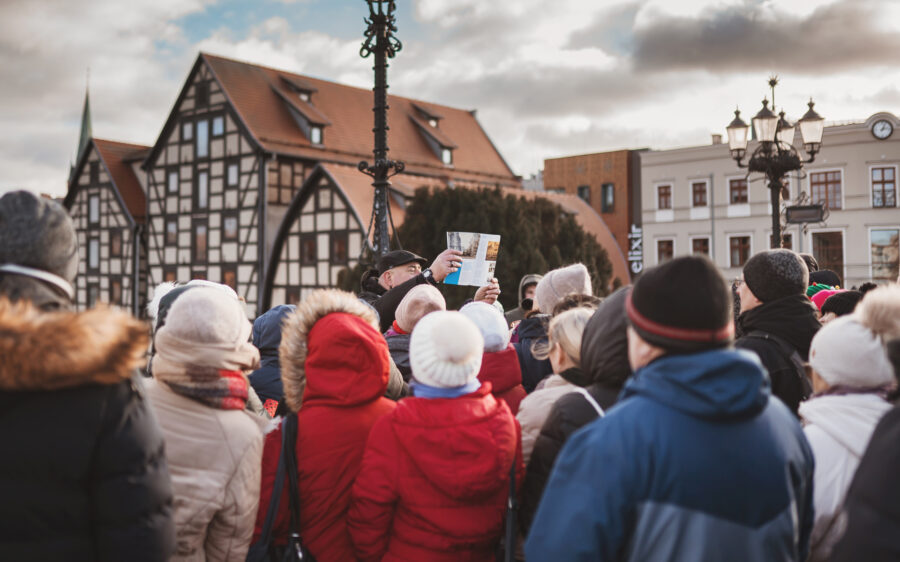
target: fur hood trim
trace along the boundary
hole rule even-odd
[[[55,390],[89,384],[113,384],[130,377],[133,371],[144,363],[149,338],[148,327],[126,312],[105,307],[100,307],[81,312],[42,312],[27,301],[12,303],[5,298],[0,300],[0,332],[4,333],[0,341],[0,390]]]
[[[889,284],[868,292],[857,307],[855,313],[861,324],[873,332],[885,341],[900,338],[900,284]]]
[[[307,354],[307,342],[308,336],[313,327],[319,320],[332,313],[340,312],[357,316],[379,331],[379,325],[375,311],[351,293],[333,289],[312,291],[298,306],[296,310],[285,318],[282,331],[282,339],[279,349],[279,359],[286,403],[292,412],[299,411],[306,383],[305,365]]]

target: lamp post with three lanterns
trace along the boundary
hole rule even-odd
[[[789,195],[783,179],[786,174],[799,170],[806,164],[813,162],[821,147],[824,125],[824,118],[817,114],[813,108],[815,103],[810,99],[807,112],[798,122],[804,150],[808,156],[808,160],[801,160],[800,155],[793,145],[795,126],[789,123],[783,110],[776,115],[774,101],[774,89],[778,82],[778,77],[771,77],[768,83],[772,91],[772,109],[767,99],[762,100],[762,108],[752,119],[753,130],[758,144],[753,151],[747,164],[742,163],[747,153],[750,126],[741,119],[739,110],[735,109],[735,118],[727,127],[729,147],[732,156],[740,168],[746,168],[750,172],[763,173],[767,179],[772,209],[772,229],[771,248],[778,248],[782,247],[782,233],[780,215],[780,198],[788,199]]]

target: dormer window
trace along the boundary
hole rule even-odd
[[[301,91],[298,95],[301,101],[309,103],[311,98],[310,97],[310,93],[305,91]]]
[[[448,166],[453,164],[452,150],[446,147],[441,149],[441,157],[443,164]]]
[[[437,128],[438,124],[438,123],[437,119],[432,118],[428,120],[428,124],[432,127]]]
[[[310,142],[315,145],[322,145],[322,128],[318,126],[311,126],[310,129]]]

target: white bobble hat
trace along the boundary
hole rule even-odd
[[[481,366],[484,343],[480,331],[477,326],[462,313],[454,311],[436,311],[425,316],[417,324],[412,334],[410,344],[410,360],[413,377],[418,381],[429,386],[444,388],[453,388],[463,386],[476,379]]]
[[[475,323],[479,329],[484,341],[484,352],[489,353],[501,351],[507,348],[510,340],[510,333],[504,316],[495,306],[482,302],[473,302],[461,307],[460,312]]]
[[[831,385],[843,385],[858,388],[873,388],[889,384],[894,381],[894,372],[881,339],[852,316],[845,316],[830,322],[818,331],[811,343],[809,358],[810,364],[824,381]]]

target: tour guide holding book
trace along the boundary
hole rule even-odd
[[[396,308],[410,289],[417,285],[428,283],[436,286],[450,274],[458,270],[461,265],[460,257],[462,253],[456,250],[448,249],[439,254],[427,269],[421,269],[428,264],[426,259],[406,250],[397,250],[389,252],[379,258],[374,269],[367,270],[363,275],[361,281],[362,292],[358,296],[376,309],[380,316],[380,326],[382,332],[388,331],[394,321]],[[479,288],[475,293],[474,300],[494,304],[500,293],[499,282],[494,278],[491,282]]]

